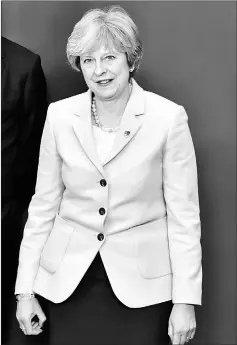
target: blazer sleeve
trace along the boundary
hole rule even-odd
[[[15,174],[16,178],[15,189],[15,193],[18,200],[18,206],[21,210],[20,214],[27,210],[31,199],[35,191],[38,161],[41,138],[46,116],[48,103],[47,102],[47,92],[45,76],[41,64],[41,59],[37,55],[29,69],[24,87],[24,91],[22,94],[21,110],[19,114],[20,121],[19,122],[19,132],[17,148],[17,155],[15,167]]]
[[[180,110],[173,118],[169,131],[163,154],[163,180],[164,194],[167,211],[168,237],[173,278],[172,279],[172,299],[173,303],[184,303],[201,305],[202,286],[201,245],[200,241],[201,233],[198,190],[197,168],[194,148],[188,124],[188,118],[184,108],[180,105]]]
[[[15,290],[15,294],[19,293],[32,292],[34,282],[39,266],[41,252],[48,237],[52,229],[55,218],[61,203],[63,192],[65,188],[62,180],[61,173],[62,160],[58,153],[53,128],[52,119],[55,114],[53,108],[54,104],[51,104],[48,109],[47,116],[41,140],[39,161],[36,186],[36,189],[29,206],[28,213],[28,219],[25,226],[19,254],[19,262]]]

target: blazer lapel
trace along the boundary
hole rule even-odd
[[[141,116],[144,112],[144,98],[143,89],[136,83],[134,79],[132,79],[133,87],[131,95],[124,112],[121,122],[120,128],[115,138],[114,144],[112,147],[110,152],[107,157],[103,163],[103,165],[108,163],[120,153],[123,149],[132,139],[136,134],[140,128],[141,124],[139,117],[140,114]]]
[[[119,154],[123,149],[132,139],[141,127],[141,123],[138,116],[144,114],[144,98],[143,89],[132,79],[133,86],[131,95],[124,112],[121,122],[120,128],[116,136],[114,143],[108,156],[102,164],[98,155],[96,148],[96,144],[94,140],[91,117],[91,91],[89,90],[75,99],[76,103],[73,107],[73,112],[75,115],[73,126],[74,131],[88,157],[103,176],[105,175],[103,167]]]
[[[91,111],[91,93],[89,89],[85,94],[78,99],[78,104],[76,104],[76,110],[73,111],[75,115],[73,126],[74,131],[81,144],[81,145],[88,157],[94,165],[99,171],[103,175],[105,175],[102,165],[97,152],[93,134],[92,130]]]

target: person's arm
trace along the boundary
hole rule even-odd
[[[194,148],[188,124],[188,117],[183,107],[180,107],[180,112],[174,116],[168,135],[164,149],[163,164],[163,178],[164,194],[167,211],[168,233],[169,244],[173,278],[172,295],[173,303],[201,304],[202,278],[201,255],[201,246],[200,241],[201,231],[199,209],[198,186],[196,161]]]
[[[15,188],[15,193],[18,204],[19,220],[21,218],[24,225],[27,217],[27,210],[30,200],[34,193],[37,173],[39,151],[41,138],[46,116],[48,103],[47,100],[47,90],[45,76],[41,64],[41,60],[39,56],[36,56],[36,58],[33,62],[26,79],[23,92],[21,106],[19,110],[19,133],[17,147],[17,153],[15,165],[15,175],[16,179]],[[22,219],[23,214],[24,219]]]
[[[36,190],[30,204],[28,212],[29,214],[27,222],[24,229],[23,239],[21,244],[19,258],[19,263],[15,290],[15,294],[24,293],[32,293],[34,281],[38,270],[41,252],[46,241],[50,233],[62,199],[63,192],[65,188],[62,180],[61,173],[62,160],[58,152],[54,134],[52,121],[55,114],[53,110],[54,103],[48,107],[48,112],[43,132],[40,150],[39,163],[37,177]]]
[[[201,233],[198,190],[197,170],[195,152],[188,124],[188,118],[184,108],[180,106],[180,110],[174,117],[168,133],[167,141],[164,147],[163,166],[163,183],[167,212],[168,234],[169,245],[172,270],[172,300],[174,304],[169,321],[168,333],[173,344],[184,344],[187,339],[193,339],[196,328],[196,323],[194,305],[201,305],[202,288],[201,243],[200,244]]]

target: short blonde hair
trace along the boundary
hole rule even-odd
[[[104,8],[105,9],[92,9],[86,12],[78,23],[75,25],[72,33],[68,39],[66,51],[68,60],[72,68],[80,72],[80,56],[83,52],[92,50],[102,45],[106,47],[111,43],[113,43],[117,50],[126,53],[129,68],[134,68],[130,75],[131,78],[139,67],[143,52],[143,48],[139,36],[138,28],[128,13],[120,6],[116,5],[112,5]]]

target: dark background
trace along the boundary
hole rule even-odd
[[[235,181],[236,171],[236,2],[120,2],[41,1],[17,2],[2,2],[2,35],[26,47],[41,56],[42,64],[47,80],[49,101],[55,101],[87,90],[82,77],[68,66],[65,52],[67,39],[76,23],[88,8],[101,7],[111,4],[120,4],[129,12],[139,28],[144,48],[144,58],[136,79],[143,88],[155,92],[184,106],[189,116],[189,123],[196,151],[199,179],[199,188],[202,228],[203,266],[204,272],[203,295],[203,307],[196,307],[197,319],[197,334],[193,344],[237,344],[236,333],[236,231],[235,215],[236,211],[235,197],[236,185]],[[7,277],[2,277],[3,284]]]

